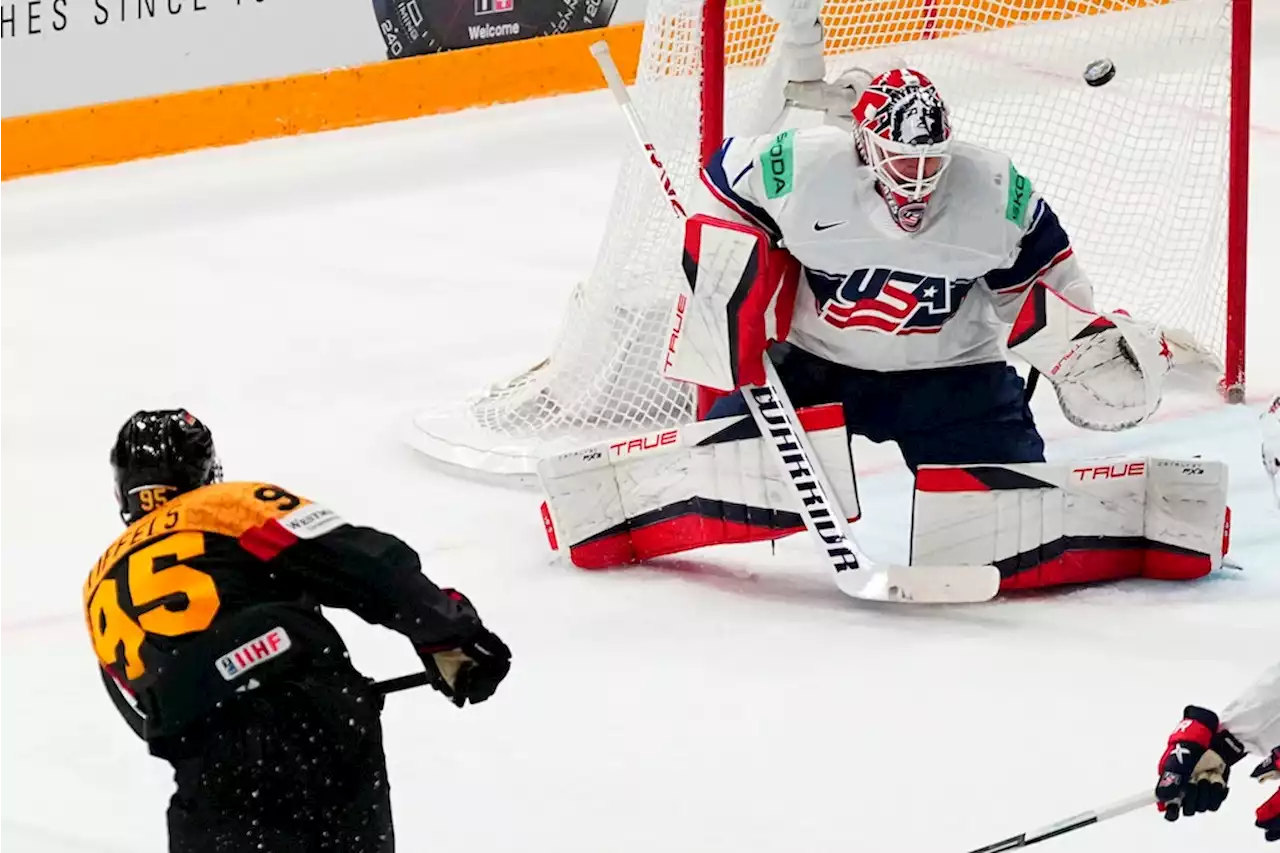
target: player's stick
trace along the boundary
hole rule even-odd
[[[421,671],[394,678],[376,682],[371,687],[376,694],[384,695],[429,684],[429,677],[425,671]]]
[[[999,591],[999,572],[992,566],[921,566],[889,565],[877,566],[862,551],[848,530],[847,517],[820,466],[789,398],[779,380],[775,368],[766,352],[763,357],[766,380],[763,385],[743,387],[744,397],[794,495],[807,529],[834,572],[837,586],[848,595],[864,600],[933,603],[964,603],[990,600]],[[661,162],[604,41],[595,42],[590,49],[677,216],[684,219],[687,215]]]
[[[1156,799],[1153,791],[1147,791],[1096,809],[1080,813],[1044,827],[1017,835],[974,850],[969,853],[1000,853],[1025,847],[1154,804]]]

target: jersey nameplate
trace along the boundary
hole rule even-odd
[[[1019,226],[1024,228],[1028,209],[1028,205],[1032,192],[1032,185],[1030,181],[1019,173],[1011,162],[1009,168],[1007,201],[1005,215],[1007,220]]]
[[[794,146],[793,142],[794,130],[786,130],[777,135],[761,159],[762,174],[766,196],[770,199],[775,199],[790,193],[794,187]]]

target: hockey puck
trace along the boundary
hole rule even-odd
[[[1089,86],[1096,87],[1104,85],[1114,78],[1116,71],[1114,63],[1106,58],[1093,61],[1086,66],[1083,76],[1085,81]]]

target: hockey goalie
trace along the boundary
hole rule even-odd
[[[954,138],[944,98],[923,70],[904,66],[851,71],[827,83],[817,3],[806,0],[765,0],[766,11],[780,23],[779,45],[790,101],[827,114],[822,126],[726,140],[705,166],[687,223],[683,262],[688,285],[674,307],[671,339],[660,368],[666,376],[724,393],[702,421],[650,435],[625,438],[543,460],[538,473],[548,498],[543,515],[554,547],[567,547],[573,563],[586,567],[613,565],[713,544],[777,538],[802,529],[796,497],[761,437],[741,390],[764,383],[766,351],[845,513],[852,520],[860,514],[847,434],[896,443],[916,480],[911,559],[917,563],[989,562],[1000,570],[1003,590],[1138,577],[1199,578],[1220,563],[1224,550],[1227,470],[1215,461],[1140,458],[1048,464],[1020,374],[1006,361],[1006,352],[1036,369],[1051,383],[1066,419],[1084,429],[1113,431],[1135,427],[1156,412],[1173,354],[1160,329],[1119,312],[1101,313],[1069,237],[1049,202],[1005,155]]]

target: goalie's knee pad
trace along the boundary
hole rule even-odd
[[[1143,577],[1181,581],[1203,576],[1219,566],[1227,549],[1227,468],[1225,463],[1195,459],[1130,458],[1081,463],[1035,463],[1002,465],[922,466],[917,473],[912,526],[912,563],[993,564],[1002,572],[1002,591]]]

